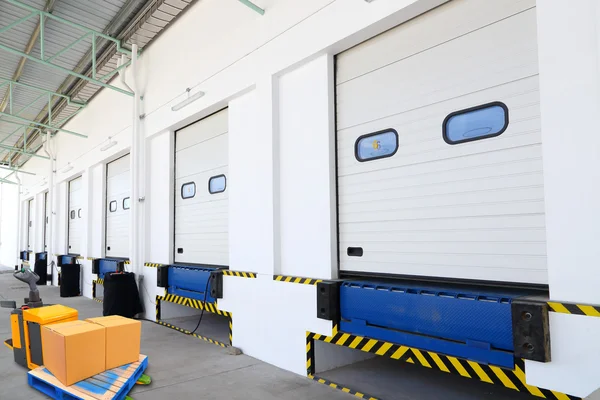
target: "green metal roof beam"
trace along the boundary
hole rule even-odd
[[[10,133],[4,138],[0,140],[0,144],[4,143],[7,139],[11,137],[20,131],[20,130],[30,128],[34,130],[41,130],[40,128],[32,127],[30,124],[19,122],[2,120],[2,122],[8,123],[16,125],[19,125],[19,128]]]
[[[109,79],[116,74],[121,70],[127,67],[131,64],[131,60],[130,60],[125,63],[121,65],[112,71],[108,73],[97,78],[97,79],[102,80]]]
[[[11,29],[28,20],[33,17],[34,17],[38,15],[36,12],[32,12],[27,16],[20,19],[12,23],[1,29],[0,30],[0,34],[1,34]]]
[[[36,153],[27,152],[19,148],[11,146],[0,144],[0,149],[5,149],[16,152],[34,157],[45,159],[50,159],[49,157],[36,154]]]
[[[47,66],[51,67],[60,71],[74,76],[92,83],[130,96],[134,96],[133,93],[115,86],[111,85],[75,72],[63,67],[59,66],[29,55],[23,52],[14,49],[4,45],[0,44],[0,49],[19,56],[41,64]]]
[[[22,3],[16,0],[5,0],[9,3],[21,8],[56,21],[60,22],[72,27],[80,30],[87,33],[92,33],[98,37],[103,38],[116,44],[117,46],[117,52],[123,53],[131,56],[131,51],[127,49],[122,47],[120,40],[114,38],[110,36],[78,24],[44,11],[42,11],[28,5]]]
[[[28,175],[37,175],[34,173],[28,172],[17,169],[19,168],[15,168],[0,166],[1,171],[2,170],[6,170],[10,171],[17,172]]]
[[[49,62],[60,56],[71,49],[76,45],[83,40],[85,40],[90,34],[91,33],[86,33],[86,34],[76,40],[52,56],[49,57],[44,60],[45,61]]]
[[[58,126],[62,126],[72,118],[81,112],[84,108],[80,108],[72,114],[58,121],[55,121],[55,125]]]
[[[17,183],[11,181],[3,178],[0,178],[0,183],[6,183],[14,185],[17,185]],[[16,171],[14,172],[18,172],[20,171]]]
[[[13,115],[4,112],[0,112],[0,116],[4,116],[9,118],[13,118],[18,121],[28,124],[46,128],[52,130],[64,132],[78,137],[87,138],[87,136],[76,132],[57,127],[49,125],[36,121],[34,121]],[[8,122],[10,121],[5,121]]]
[[[42,93],[42,97],[44,94],[66,99],[69,105],[80,107],[84,107],[88,104],[79,102],[72,100],[69,96],[59,93],[34,86],[11,80],[7,79],[0,78],[0,87],[8,84],[9,86],[16,87],[14,86],[23,87],[35,91]],[[42,98],[40,97],[36,101]]]
[[[8,85],[9,87],[7,100],[8,104],[8,113],[4,113],[0,114],[0,119],[4,116],[13,118],[19,120],[18,122],[3,120],[7,122],[20,125],[29,125],[33,124],[54,130],[58,130],[52,125],[61,126],[61,123],[71,118],[84,108],[86,104],[73,101],[70,97],[62,94],[6,79],[0,79],[0,87]],[[20,115],[26,110],[30,108],[44,97],[47,97],[48,121],[47,125],[40,122],[33,122],[30,120],[21,118]],[[13,91],[14,87],[24,87],[42,94],[25,106],[15,114],[13,104]],[[54,97],[65,99],[68,105],[78,107],[77,112],[58,122],[52,120],[52,105]],[[4,142],[22,128],[18,128],[0,141],[0,144]],[[86,136],[70,131],[66,133],[74,134],[78,136],[86,137]],[[27,138],[24,133],[24,145],[26,148],[26,142]]]
[[[262,8],[253,3],[252,1],[248,0],[239,0],[240,2],[261,15],[263,15],[265,14],[265,10]]]
[[[0,32],[1,33],[7,30],[6,28],[13,28],[35,16],[39,16],[40,36],[40,53],[39,57],[27,53],[11,47],[4,44],[0,44],[0,49],[16,55],[28,60],[36,62],[105,88],[111,89],[130,96],[135,95],[131,92],[109,84],[96,77],[97,73],[97,55],[95,51],[97,39],[100,38],[108,41],[114,43],[117,52],[122,54],[131,55],[131,51],[122,47],[121,41],[105,34],[98,32],[49,13],[24,4],[16,0],[6,0],[7,2],[32,13],[31,14],[12,23]],[[93,50],[91,56],[92,66],[91,77],[60,66],[51,62],[81,41],[91,37],[91,45]],[[65,25],[75,28],[81,31],[81,37],[52,56],[46,57],[45,53],[46,41],[45,34],[46,24],[46,19],[50,19],[59,23]],[[113,71],[102,78],[114,76],[114,71]]]
[[[12,101],[9,101],[9,113],[12,115],[20,116],[24,111],[30,108],[36,103],[43,97],[46,95],[42,94],[39,96],[32,102],[23,107],[20,111],[15,114],[13,114],[13,106]],[[23,128],[21,127],[9,134],[9,136],[0,141],[0,143],[3,143],[6,139],[19,131],[19,130]],[[7,98],[10,100],[12,97],[12,86],[9,91],[9,95]],[[6,122],[15,124],[14,122],[8,121],[4,121]],[[20,123],[19,123],[18,125],[24,125]],[[0,87],[2,86],[0,83]],[[1,117],[0,121],[2,121]]]

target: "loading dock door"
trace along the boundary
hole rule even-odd
[[[83,214],[83,199],[82,176],[69,181],[69,203],[68,226],[68,250],[69,254],[81,254],[81,244],[82,236],[84,232],[82,220]]]
[[[341,272],[351,272],[533,283],[547,283],[542,162],[535,1],[500,0],[496,1],[454,0],[339,55],[336,61],[337,127],[340,264]]]
[[[106,215],[106,256],[127,258],[129,247],[129,222],[130,216],[129,212],[131,204],[130,193],[130,156],[129,154],[107,164],[106,201],[107,206]]]
[[[223,110],[176,132],[175,177],[175,262],[210,265],[228,265],[228,141],[228,110]]]
[[[33,199],[27,202],[27,250],[32,250],[33,227]]]

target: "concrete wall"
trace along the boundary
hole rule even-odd
[[[305,374],[305,335],[307,330],[330,335],[332,323],[315,318],[315,287],[272,281],[273,273],[334,279],[337,273],[334,166],[333,56],[446,1],[442,0],[304,0],[264,0],[257,2],[267,10],[263,17],[235,1],[205,0],[198,2],[144,52],[140,61],[144,119],[142,125],[147,147],[144,249],[146,262],[171,263],[173,258],[173,131],[229,105],[229,133],[230,269],[257,272],[258,279],[224,278],[224,298],[218,306],[233,313],[233,340],[245,353],[297,373]],[[540,58],[550,291],[554,299],[600,303],[597,268],[598,202],[598,120],[598,5],[592,0],[582,0],[575,5],[561,0],[540,1],[538,19]],[[105,89],[65,128],[89,135],[86,140],[60,133],[56,139],[58,151],[54,216],[54,253],[67,252],[67,180],[83,175],[87,194],[84,257],[101,257],[104,252],[104,164],[129,150],[131,140],[132,98]],[[591,364],[600,354],[600,345],[591,346],[600,331],[599,321],[563,315],[551,315],[553,363],[545,364],[527,363],[530,383],[582,395],[599,385],[600,379]],[[14,235],[17,224],[15,211],[19,204],[13,186],[2,185],[0,264],[13,265],[18,247]],[[22,177],[30,196],[48,189],[38,181],[47,174],[47,161],[33,158],[24,168],[39,175]],[[153,315],[154,295],[163,293],[156,285],[156,269],[143,267],[144,280],[141,291],[150,319]],[[175,113],[170,108],[186,97],[185,88],[207,93],[204,97]],[[84,262],[84,295],[91,295],[91,265]],[[103,153],[99,149],[111,137],[118,144]],[[574,364],[587,368],[589,374],[571,372]],[[345,360],[331,360],[330,365],[342,365]],[[69,163],[73,169],[62,172]]]
[[[326,279],[337,278],[337,249],[335,160],[334,70],[333,56],[326,54],[280,77],[278,86],[279,128],[278,168],[279,218],[279,229],[281,260],[280,273],[285,275],[304,276]],[[310,254],[311,262],[307,262],[300,254]]]
[[[600,179],[600,138],[595,132],[600,120],[600,61],[600,4],[593,0],[570,2],[549,0],[538,2],[538,32],[539,48],[542,134],[545,190],[549,287],[551,298],[560,301],[588,304],[600,304],[600,270],[596,267],[600,254],[596,240],[600,235],[600,191],[597,183]],[[585,397],[600,386],[600,374],[595,365],[600,353],[600,344],[597,339],[600,328],[600,319],[573,315],[550,313],[552,363],[526,362],[528,382]]]

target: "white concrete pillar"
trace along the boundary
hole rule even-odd
[[[600,66],[599,62],[600,4],[597,0],[539,0],[537,4],[541,102],[541,113],[547,236],[548,272],[551,300],[593,304],[600,304],[600,269],[598,265],[600,258],[600,156]],[[597,361],[600,356],[600,318],[554,313],[550,313],[550,329],[552,361],[548,363],[526,362],[527,380],[530,384],[578,396],[585,397],[600,387],[600,371],[597,367]]]
[[[278,250],[279,245],[278,224],[276,217],[278,213],[278,202],[276,184],[276,165],[274,150],[277,146],[275,133],[276,119],[273,109],[275,86],[272,77],[267,76],[257,82],[256,89],[231,101],[229,107],[229,178],[231,183],[228,187],[229,193],[229,232],[230,266],[232,270],[250,271],[272,276],[278,268],[279,257]]]
[[[538,2],[538,23],[542,125],[543,158],[544,164],[549,281],[551,297],[556,300],[600,304],[600,270],[597,266],[600,255],[598,240],[600,236],[600,163],[600,68],[599,61],[600,3],[596,0],[567,1],[561,0],[545,0]]]
[[[324,279],[338,278],[337,250],[337,210],[335,166],[335,135],[334,62],[332,54],[325,54],[281,76],[279,84],[279,145],[278,149],[280,194],[280,218],[281,274],[286,275]]]

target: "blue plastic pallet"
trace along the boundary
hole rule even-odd
[[[139,361],[135,363],[129,364],[113,369],[104,372],[70,386],[66,386],[61,383],[43,366],[33,370],[28,373],[28,384],[35,389],[45,394],[53,399],[62,400],[88,400],[92,399],[101,400],[124,400],[148,366],[148,360],[146,355],[140,355]]]

